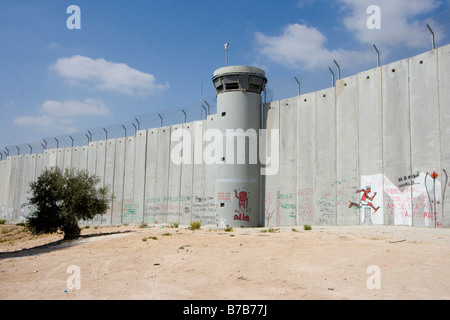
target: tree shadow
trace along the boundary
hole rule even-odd
[[[84,239],[89,239],[89,238],[106,236],[118,234],[124,234],[132,232],[132,230],[127,230],[123,231],[118,231],[97,233],[82,235],[74,239],[67,240],[61,239],[41,245],[28,248],[25,248],[18,250],[6,252],[0,252],[0,260],[10,258],[18,258],[28,256],[34,256],[59,250],[85,243]]]

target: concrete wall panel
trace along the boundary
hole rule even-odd
[[[123,190],[123,198],[122,213],[123,217],[122,219],[123,223],[135,223],[138,204],[134,200],[134,186],[135,172],[136,150],[136,136],[132,136],[124,138],[125,145],[124,156],[125,162],[124,167]]]
[[[63,168],[66,169],[70,169],[72,164],[71,164],[73,148],[71,147],[67,147],[69,148],[64,148],[64,153]],[[78,164],[79,163],[74,164],[77,166]],[[76,159],[79,160],[79,159],[80,158]]]
[[[337,186],[336,175],[336,117],[335,94],[335,88],[331,88],[315,92],[316,108],[315,144],[316,154],[315,170],[316,174],[315,195],[315,199],[317,206],[316,224],[323,225],[336,225],[336,190]]]
[[[81,147],[77,146],[72,148],[71,149],[71,157],[70,164],[69,168],[73,169],[77,171],[79,170],[80,162],[80,151]]]
[[[358,76],[353,76],[338,81],[336,85],[336,140],[337,144],[336,155],[336,165],[337,207],[337,225],[350,225],[359,224],[360,219],[358,207],[351,203],[359,204],[360,196],[357,192],[359,184],[358,165],[358,110],[357,106]]]
[[[170,155],[173,151],[173,147],[177,143],[170,141],[170,145],[169,150],[170,150],[168,162],[169,162],[168,186],[167,195],[167,223],[180,223],[181,212],[180,203],[180,196],[181,171],[182,167],[181,164],[176,163],[171,159]],[[170,127],[171,134],[179,134],[179,133],[183,126],[180,124],[178,125],[174,125]]]
[[[216,204],[215,184],[216,176],[216,165],[211,165],[205,164],[205,169],[204,187],[205,185],[203,208],[203,215],[202,224],[207,225],[218,225],[218,218]],[[208,116],[205,122],[205,126],[206,130],[212,129],[216,128],[217,119],[215,115],[211,115],[213,116]],[[211,141],[207,144],[212,143]]]
[[[410,127],[409,94],[409,67],[408,60],[402,60],[382,67],[382,97],[383,119],[383,155],[384,177],[384,185],[383,204],[384,224],[397,225],[412,225],[411,191],[410,187],[411,179],[407,179],[411,174],[411,150],[410,146],[411,140]]]
[[[280,209],[279,186],[279,170],[277,174],[263,176],[263,186],[265,219],[264,226],[279,226],[281,222]],[[280,146],[279,136],[277,140],[273,141],[272,140],[271,130],[280,130],[280,101],[274,101],[264,105],[264,120],[265,122],[264,127],[267,131],[266,140],[267,151],[270,155],[270,151]]]
[[[123,223],[122,222],[123,197],[124,187],[125,161],[126,143],[125,138],[116,138],[115,141],[115,156],[113,169],[114,171],[114,179],[113,183],[114,189],[114,197],[112,209],[112,224],[115,225]]]
[[[192,221],[192,198],[193,176],[193,128],[194,122],[183,124],[183,153],[186,157],[186,161],[183,161],[181,167],[181,182],[180,205],[181,213],[180,224],[185,225],[189,225]]]
[[[36,165],[35,177],[36,179],[40,176],[44,169],[43,166],[43,161],[44,155],[42,154],[37,154]]]
[[[79,146],[79,157],[78,170],[82,171],[86,171],[87,170],[88,158],[88,152],[89,146],[87,145],[83,145],[85,146]]]
[[[412,170],[411,175],[419,173],[420,177],[425,173],[425,178],[421,177],[419,181],[412,186],[413,225],[418,226],[427,226],[434,227],[436,222],[442,223],[442,215],[437,213],[442,211],[440,201],[441,188],[440,180],[431,178],[432,172],[441,173],[440,163],[439,120],[437,68],[437,51],[432,51],[413,57],[409,59],[410,91],[411,143],[411,158]],[[434,222],[435,215],[439,220]]]
[[[450,150],[449,146],[450,136],[450,90],[448,89],[450,82],[450,45],[438,49],[438,57],[439,103],[440,127],[440,147],[442,171],[440,179],[442,191],[442,207],[443,221],[442,223],[444,227],[450,227]]]
[[[56,151],[56,166],[61,169],[64,169],[64,157],[65,155],[64,148],[57,148]]]
[[[102,174],[101,176],[96,172],[97,156],[97,141],[93,141],[95,142],[90,142],[88,146],[87,172],[91,175],[96,175],[102,178],[103,176]],[[103,184],[103,180],[101,183]]]
[[[201,222],[204,214],[204,206],[205,184],[204,185],[205,177],[205,164],[203,160],[203,156],[204,144],[203,140],[204,126],[206,121],[205,120],[201,121],[196,121],[192,123],[193,129],[193,158],[194,156],[192,191],[192,222],[198,221]]]
[[[0,182],[0,215],[1,219],[9,219],[8,214],[8,208],[9,194],[11,177],[11,173],[12,157],[7,157],[5,161],[4,159],[1,166],[2,174]]]
[[[115,155],[116,139],[108,139],[108,140],[100,142],[98,146],[97,163],[97,169],[101,175],[102,168],[104,170],[103,177],[104,185],[109,186],[111,190],[111,194],[115,194],[114,185],[115,159]],[[101,216],[101,224],[113,224],[112,219],[113,205],[113,201],[110,202],[110,207],[107,211],[106,214]],[[102,152],[104,155],[103,162],[101,156]]]
[[[159,148],[158,149],[159,135],[159,128],[149,129],[147,132],[147,152],[145,189],[145,197],[144,218],[144,222],[149,223],[154,223],[156,219],[157,207],[159,204],[160,200],[157,196],[156,190],[157,180],[157,164]]]
[[[43,169],[49,169],[56,166],[57,162],[58,149],[47,149],[44,151],[43,162]]]
[[[315,103],[316,97],[315,93],[298,96],[297,105],[297,193],[297,225],[308,224],[316,224],[317,207],[315,201],[315,188],[316,170],[315,166],[316,148],[316,133],[315,129],[316,125],[315,110],[316,108]]]
[[[297,97],[281,100],[280,103],[280,155],[279,178],[279,185],[280,217],[280,225],[297,225],[297,149]]]
[[[37,160],[36,154],[32,154],[28,155],[24,155],[23,166],[22,188],[20,195],[20,201],[19,199],[20,207],[20,213],[19,211],[20,220],[25,220],[27,216],[31,213],[32,207],[28,203],[28,198],[31,196],[30,191],[30,183],[35,181],[36,167],[36,158]]]
[[[359,199],[367,192],[366,202],[362,203],[359,210],[360,220],[361,224],[384,224],[383,203],[383,193],[384,189],[383,178],[383,138],[382,113],[381,68],[377,68],[358,74],[358,99],[357,103],[358,107],[359,139],[358,151],[359,159],[358,163],[359,167],[358,170],[360,179],[358,190],[363,190],[358,195]],[[366,188],[370,186],[370,192]]]
[[[22,216],[20,211],[21,205],[21,195],[23,191],[22,185],[23,186],[24,164],[24,155],[13,156],[13,166],[14,170],[12,170],[11,179],[13,182],[13,189],[10,189],[10,195],[14,195],[12,199],[10,197],[10,207],[12,210],[12,219],[10,220],[16,221],[20,221]]]
[[[134,186],[133,201],[136,206],[135,218],[134,222],[139,223],[143,222],[143,218],[145,198],[145,182],[146,158],[147,136],[147,130],[141,130],[136,132],[135,162],[134,175]]]
[[[158,147],[157,167],[156,178],[156,196],[159,200],[157,207],[157,213],[156,218],[159,223],[167,223],[168,209],[168,198],[169,176],[170,154],[170,142],[171,128],[168,126],[159,128]]]

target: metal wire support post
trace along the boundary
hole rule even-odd
[[[296,81],[298,85],[298,94],[300,97],[300,83],[298,79],[296,78],[298,77],[294,77],[294,78]]]
[[[136,117],[135,119],[137,123],[138,124],[137,129],[140,130],[140,122]]]
[[[163,125],[163,119],[161,115],[159,113],[158,115],[160,118],[160,127],[164,126]]]
[[[338,71],[338,79],[339,81],[341,77],[340,74],[340,67],[338,63],[337,64],[336,60],[333,60],[337,67]]]
[[[203,104],[202,105],[203,110],[205,110],[205,121],[207,118],[207,110]]]
[[[16,147],[18,151],[17,155],[20,155],[20,149],[17,145]]]
[[[186,123],[186,112],[183,110],[185,109],[181,109],[184,115],[184,123]]]
[[[332,87],[335,87],[335,75],[330,66],[329,69],[332,75]]]
[[[204,101],[204,103],[208,106],[208,110],[207,115],[210,115],[210,107],[208,103],[206,102],[208,101]]]
[[[74,142],[74,138],[73,140],[72,136],[69,136],[69,137],[71,140],[71,147],[73,147]]]
[[[125,133],[124,137],[128,136],[127,135],[127,131],[125,126],[123,124],[122,127],[123,128]]]
[[[28,145],[30,149],[30,154],[32,154],[32,147],[29,143]]]
[[[432,35],[432,48],[434,51],[435,47],[435,35],[433,31],[429,25],[428,23],[427,26],[427,27],[430,32]]]
[[[373,46],[377,54],[377,66],[380,67],[380,54],[378,49],[377,48],[375,44],[373,44]]]
[[[108,133],[106,129],[104,127],[103,129],[105,132],[106,136],[105,137],[107,141],[108,139]]]
[[[56,147],[58,150],[59,146],[59,142],[57,138],[54,138],[56,141],[57,142]]]

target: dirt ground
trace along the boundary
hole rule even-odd
[[[136,226],[107,227],[83,229],[81,239],[61,242],[62,234],[33,236],[21,227],[2,225],[0,232],[0,299],[173,299],[228,300],[351,299],[450,299],[450,229],[384,226],[314,227],[306,232],[302,226],[270,230],[266,228],[244,229],[236,228],[231,232],[212,227],[206,227],[193,231],[186,226],[171,229],[169,225],[154,225],[144,228]]]

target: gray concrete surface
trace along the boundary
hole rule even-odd
[[[280,153],[278,174],[262,176],[260,226],[381,224],[435,227],[450,227],[450,144],[450,44],[429,52],[363,72],[337,81],[336,87],[268,103],[263,106],[263,128],[279,130],[279,138],[275,141],[267,134],[267,148],[270,154],[271,145],[278,145]],[[33,210],[27,203],[29,185],[44,169],[56,166],[87,171],[100,177],[102,185],[109,185],[115,197],[106,215],[82,223],[101,225],[128,223],[179,223],[185,225],[197,220],[204,224],[219,224],[216,187],[217,167],[204,164],[203,153],[207,144],[202,138],[206,130],[217,127],[218,115],[211,115],[204,120],[165,127],[137,131],[134,136],[91,142],[85,146],[44,150],[41,154],[10,155],[0,162],[0,218],[13,222],[21,221]],[[187,162],[176,164],[171,161],[171,152],[178,142],[170,140],[173,133],[183,129],[180,142],[186,141]]]

